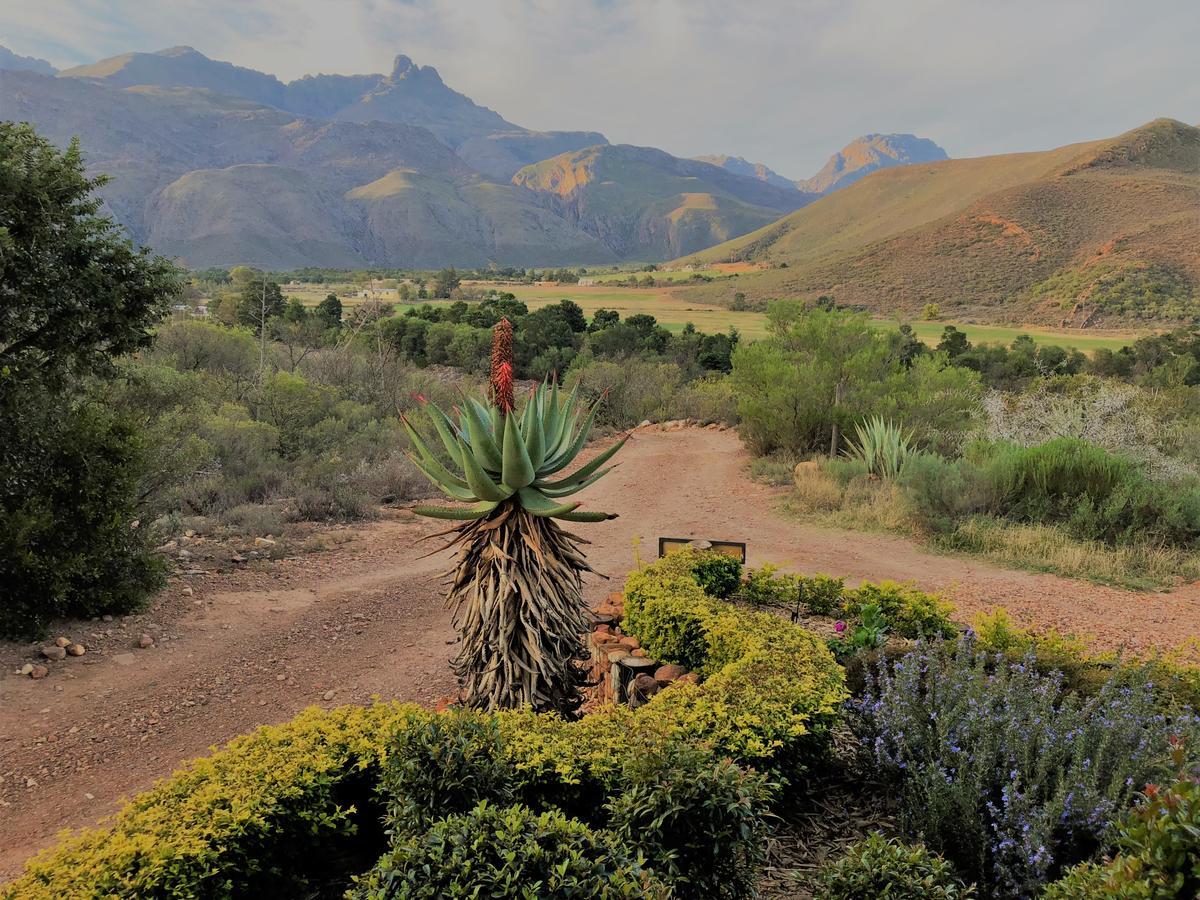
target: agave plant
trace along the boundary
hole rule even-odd
[[[427,405],[434,432],[446,455],[441,459],[408,420],[403,421],[413,446],[412,461],[449,498],[469,505],[452,507],[418,506],[417,514],[463,522],[446,532],[460,549],[448,596],[462,644],[454,663],[464,704],[489,709],[529,706],[570,716],[580,707],[585,680],[583,636],[590,628],[582,591],[582,575],[592,571],[579,547],[585,541],[561,528],[556,521],[595,522],[616,517],[608,513],[579,510],[579,502],[568,499],[612,470],[604,465],[624,445],[624,439],[569,474],[561,474],[575,461],[589,435],[599,401],[588,406],[580,401],[577,390],[563,397],[554,378],[535,388],[519,411],[513,399],[512,326],[503,318],[494,330],[489,397],[484,401],[466,397],[453,418],[432,402]]]
[[[866,464],[868,472],[885,479],[895,479],[913,452],[910,443],[912,435],[904,433],[900,426],[879,416],[875,416],[855,425],[856,439],[850,440],[846,454],[849,458],[862,460]]]

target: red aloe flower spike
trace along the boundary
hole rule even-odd
[[[494,329],[491,354],[490,387],[493,403],[506,414],[512,411],[514,406],[513,389],[513,327],[505,316],[497,324]]]

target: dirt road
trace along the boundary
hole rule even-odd
[[[110,622],[73,623],[56,630],[90,646],[86,657],[52,663],[50,676],[39,681],[12,673],[36,652],[30,645],[0,644],[0,880],[15,874],[24,859],[51,842],[59,829],[90,824],[118,808],[121,798],[143,789],[185,760],[259,724],[284,721],[306,706],[368,701],[373,695],[429,703],[455,689],[447,667],[454,636],[437,577],[449,561],[443,553],[424,559],[414,541],[436,527],[403,511],[372,523],[336,531],[337,549],[269,563],[235,573],[176,577],[147,613]],[[594,598],[618,586],[638,554],[651,559],[660,535],[745,540],[752,565],[770,561],[792,569],[859,578],[909,580],[952,596],[965,620],[984,607],[1004,605],[1015,619],[1091,635],[1104,645],[1171,646],[1200,632],[1200,592],[1193,586],[1168,594],[1135,594],[1046,575],[1013,572],[970,560],[932,556],[903,539],[798,526],[774,512],[780,491],[747,480],[744,455],[735,433],[704,429],[638,430],[620,456],[621,467],[583,495],[588,506],[620,513],[615,521],[578,528],[592,541],[590,560],[613,581],[592,580],[588,589]],[[155,639],[152,647],[136,648],[143,632]]]

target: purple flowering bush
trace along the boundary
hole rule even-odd
[[[1158,781],[1172,772],[1170,738],[1196,730],[1190,715],[1168,716],[1149,678],[1140,671],[1121,670],[1091,697],[1065,691],[1060,673],[1039,673],[1031,658],[1016,662],[984,653],[969,635],[955,645],[921,643],[889,667],[885,663],[868,674],[865,693],[851,703],[851,725],[870,764],[898,784],[903,828],[952,861],[990,897],[1032,897],[1068,866],[1096,855],[1110,836],[1111,822],[1121,816],[1148,782]]]

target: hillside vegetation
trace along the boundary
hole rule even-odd
[[[1200,260],[1200,129],[1164,118],[1115,138],[1042,152],[912,165],[878,172],[767,227],[681,261],[692,262],[747,260],[769,265],[769,270],[740,278],[737,283],[688,289],[694,299],[729,301],[737,290],[751,303],[783,295],[831,295],[841,304],[887,313],[915,314],[931,303],[955,318],[1079,327],[1133,320],[1182,320],[1195,316]]]

